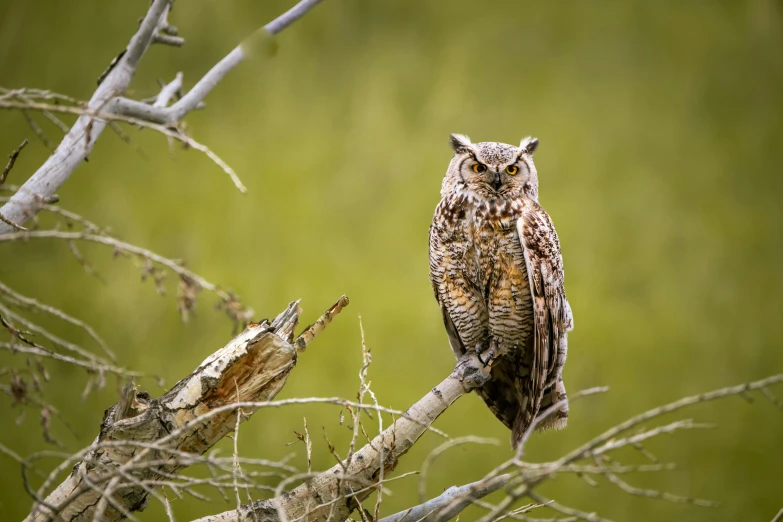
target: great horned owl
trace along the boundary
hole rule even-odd
[[[476,390],[496,417],[512,430],[511,443],[515,449],[536,415],[558,402],[561,406],[537,423],[537,428],[563,428],[567,422],[568,408],[565,389],[561,375],[567,352],[567,332],[573,328],[572,313],[565,294],[563,265],[558,237],[550,217],[538,203],[538,178],[532,155],[539,142],[534,138],[524,138],[519,147],[496,142],[472,143],[467,136],[451,135],[451,144],[455,153],[442,183],[441,200],[436,208],[430,231],[430,276],[452,348],[457,358],[473,349],[485,365],[491,365],[489,381]]]

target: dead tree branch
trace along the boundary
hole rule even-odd
[[[453,372],[405,412],[405,414],[348,459],[319,474],[291,491],[268,500],[258,501],[235,510],[202,518],[196,522],[296,522],[303,519],[309,522],[344,521],[380,483],[381,473],[390,473],[395,467],[399,458],[409,450],[440,414],[465,393],[486,380],[489,372],[473,353],[462,358]],[[380,409],[376,404],[369,408]]]
[[[77,121],[54,152],[47,160],[24,184],[11,200],[3,206],[0,212],[5,218],[22,225],[38,212],[40,198],[52,196],[83,160],[87,157],[106,124],[86,116],[81,116]],[[97,111],[111,99],[127,89],[140,60],[152,41],[153,33],[165,10],[169,8],[170,0],[154,0],[135,35],[131,39],[127,47],[94,93],[88,104],[90,110]],[[0,224],[0,233],[9,231],[8,224]]]
[[[116,255],[134,256],[145,263],[144,272],[158,282],[159,275],[151,264],[159,265],[177,274],[180,280],[180,310],[185,318],[194,305],[195,293],[203,289],[214,293],[221,301],[221,305],[235,322],[246,322],[252,314],[252,310],[246,310],[238,300],[236,296],[184,267],[182,262],[164,257],[149,250],[119,240],[111,236],[98,234],[93,231],[71,232],[56,230],[38,230],[0,234],[0,242],[25,241],[35,239],[59,239],[69,241],[84,241],[113,247]]]
[[[617,474],[616,470],[602,459],[609,459],[608,454],[622,448],[629,447],[640,449],[640,442],[659,435],[681,429],[705,427],[687,420],[682,420],[644,430],[634,435],[618,438],[616,437],[642,424],[686,407],[731,396],[742,395],[752,391],[767,391],[767,395],[775,397],[768,391],[769,387],[783,382],[783,373],[767,378],[684,398],[635,416],[611,428],[553,462],[540,464],[523,463],[515,456],[485,476],[483,480],[488,480],[502,473],[513,472],[507,488],[508,495],[479,520],[482,522],[491,522],[509,512],[516,501],[526,497],[536,502],[544,503],[534,490],[538,485],[560,473],[582,473],[583,467],[574,467],[579,461],[593,461],[595,472],[606,475]],[[679,502],[685,502],[697,505],[714,506],[714,502],[699,499],[676,496],[666,492],[654,490],[641,490],[613,477],[609,481],[627,492]],[[581,517],[582,512],[548,501],[547,507],[571,516]],[[596,516],[584,520],[603,520]]]
[[[43,312],[81,329],[91,337],[100,347],[107,356],[113,360],[115,357],[114,353],[109,349],[104,341],[91,326],[59,309],[18,293],[0,281],[0,299],[7,298],[11,304],[34,310]]]
[[[180,121],[202,101],[229,72],[249,56],[248,48],[254,41],[275,35],[303,16],[323,0],[302,0],[290,10],[265,26],[230,52],[197,82],[195,86],[179,100],[170,107],[151,105],[121,97],[116,98],[108,108],[110,112],[161,124],[175,123]]]
[[[27,111],[39,111],[45,114],[58,113],[72,114],[111,124],[122,122],[153,130],[181,143],[186,146],[197,150],[203,153],[214,163],[227,173],[235,185],[241,192],[245,192],[246,188],[236,173],[229,165],[210,149],[188,135],[178,125],[163,125],[132,117],[113,113],[106,110],[93,111],[82,106],[56,105],[37,102],[30,100],[20,102],[0,100],[0,109],[5,109]],[[43,203],[47,203],[47,197],[37,197],[40,212]]]
[[[198,106],[204,98],[229,72],[246,58],[247,54],[239,45],[217,64],[185,96],[168,108],[163,102],[170,93],[161,93],[152,105],[122,97],[129,85],[139,62],[150,45],[156,41],[178,45],[182,43],[166,20],[173,0],[154,0],[137,31],[126,48],[113,62],[101,78],[99,85],[76,122],[67,133],[54,152],[0,210],[0,234],[16,230],[41,210],[41,202],[50,198],[89,154],[108,121],[107,115],[126,116],[149,124],[159,123],[171,124],[179,121],[189,112]],[[302,0],[294,7],[261,29],[264,34],[275,35],[312,9],[321,0]],[[244,192],[244,187],[230,168],[207,148],[179,133],[158,124],[158,130],[171,137],[187,141],[189,145],[205,153],[229,173],[237,186]],[[24,107],[13,107],[4,101],[8,108],[28,109]],[[47,114],[49,108],[42,108]]]
[[[68,477],[43,500],[36,501],[28,520],[119,520],[144,507],[151,492],[150,483],[167,479],[190,463],[181,456],[189,456],[191,462],[236,428],[236,423],[246,420],[257,410],[256,403],[267,404],[282,388],[302,349],[295,346],[294,331],[301,311],[295,301],[273,321],[249,325],[246,330],[208,358],[189,376],[177,383],[168,393],[156,399],[128,384],[116,405],[106,411],[98,437],[92,446],[76,455],[80,460]],[[46,478],[39,491],[46,491],[58,474],[73,465],[73,459],[67,459]],[[348,301],[343,298],[329,311],[336,314]]]
[[[449,488],[440,495],[419,505],[383,518],[378,522],[412,522],[428,520],[449,520],[456,516],[476,500],[484,497],[500,489],[506,485],[512,475],[504,474],[491,479],[478,481],[459,487],[453,486]]]

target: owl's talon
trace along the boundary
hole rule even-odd
[[[496,358],[496,352],[493,346],[483,352],[477,350],[476,354],[479,361],[486,367],[490,367]],[[487,355],[482,359],[482,353]]]

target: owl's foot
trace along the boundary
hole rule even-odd
[[[487,367],[491,367],[494,361],[498,356],[497,344],[494,340],[489,343],[489,347],[483,350],[482,351],[480,345],[476,347],[477,357],[482,364]]]
[[[453,372],[452,376],[460,380],[467,392],[481,387],[489,381],[491,366],[486,365],[479,357],[476,352],[468,352],[459,359]]]

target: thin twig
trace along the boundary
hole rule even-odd
[[[473,436],[466,436],[452,439],[443,443],[430,452],[428,456],[423,461],[420,472],[419,489],[419,502],[424,503],[426,499],[426,486],[428,471],[434,459],[444,452],[456,446],[469,443],[476,444],[486,444],[497,445],[500,443],[495,439],[484,438]]]
[[[411,508],[383,518],[378,522],[417,522],[425,520],[447,521],[456,516],[475,500],[482,498],[503,487],[508,481],[511,475],[502,475],[489,480],[482,480],[458,487],[452,486],[440,495]]]
[[[195,273],[183,267],[181,263],[164,257],[151,251],[119,240],[113,237],[80,232],[67,232],[56,230],[38,230],[34,231],[0,234],[0,243],[20,240],[41,239],[50,239],[79,240],[102,244],[113,247],[118,251],[135,255],[163,266],[200,288],[213,292],[225,303],[232,303],[238,301],[234,295],[224,290]],[[237,313],[243,313],[241,307]]]
[[[9,296],[17,303],[33,309],[39,310],[64,321],[81,329],[89,335],[101,348],[107,356],[113,360],[116,358],[114,353],[108,349],[105,342],[95,331],[91,326],[54,307],[42,303],[32,298],[20,294],[1,282],[0,283],[0,292]]]
[[[24,139],[22,143],[9,155],[9,160],[0,177],[0,185],[4,184],[6,180],[8,175],[13,167],[22,149],[28,144],[28,140]]]
[[[0,100],[0,109],[21,110],[33,110],[45,112],[58,112],[78,115],[84,117],[89,117],[91,121],[98,121],[104,123],[114,121],[119,121],[150,129],[181,142],[188,147],[198,150],[203,153],[226,173],[241,192],[246,193],[247,189],[233,169],[223,160],[209,148],[187,135],[176,127],[167,126],[139,118],[111,112],[102,107],[98,110],[91,110],[86,108],[62,105],[54,105],[35,102],[10,102]],[[28,190],[23,186],[20,192]],[[90,139],[94,140],[96,138],[93,134]]]

